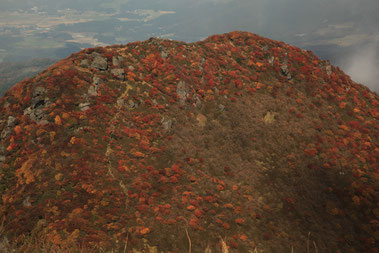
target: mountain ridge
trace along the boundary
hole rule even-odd
[[[34,77],[17,84],[1,98],[0,189],[2,193],[0,215],[6,232],[4,236],[19,244],[28,236],[40,236],[57,248],[77,244],[88,249],[95,247],[123,249],[123,245],[140,250],[188,251],[189,244],[195,252],[207,249],[220,253],[225,244],[231,252],[247,252],[253,250],[273,252],[291,250],[302,251],[306,242],[312,241],[323,252],[376,252],[378,210],[376,205],[377,155],[377,138],[378,96],[366,87],[355,83],[339,69],[311,53],[278,41],[274,41],[246,32],[234,32],[222,35],[214,35],[201,42],[188,43],[152,38],[146,41],[84,50],[61,61]]]

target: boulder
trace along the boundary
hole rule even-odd
[[[51,104],[50,100],[46,95],[46,89],[43,87],[36,87],[33,92],[33,95],[31,101],[32,103],[33,104],[24,110],[24,115],[28,115],[30,119],[37,122],[38,124],[46,115],[46,111],[45,113],[44,108],[50,104]]]
[[[88,59],[83,59],[82,61],[81,59],[80,66],[84,68],[89,68],[89,63]]]
[[[94,76],[93,79],[93,84],[97,86],[100,84],[101,84],[102,80],[100,77],[96,76]]]
[[[4,139],[9,135],[16,124],[17,119],[15,117],[11,116],[9,116],[7,120],[6,126],[3,129],[0,135],[0,138],[3,139]]]
[[[15,126],[16,124],[17,119],[15,117],[11,116],[9,116],[7,120],[7,127],[8,127],[10,128]]]
[[[86,102],[87,103],[81,103],[79,104],[79,108],[81,111],[85,111],[89,109],[90,107],[89,108],[90,103]]]
[[[45,113],[43,109],[44,107],[45,106],[35,107],[31,106],[33,107],[29,107],[24,110],[24,115],[28,115],[30,119],[37,122],[37,123],[42,120],[43,117],[44,119]]]
[[[192,104],[197,108],[200,108],[202,104],[202,103],[198,96],[194,94],[193,97],[193,99],[196,101]]]
[[[112,59],[112,64],[115,66],[120,66],[120,60],[118,56],[113,56]]]
[[[128,102],[127,106],[129,109],[133,109],[138,107],[138,104],[133,101],[134,100],[129,99]]]
[[[172,120],[170,119],[166,119],[164,116],[161,121],[163,129],[167,132],[171,130],[172,126]]]
[[[23,201],[23,206],[26,207],[30,207],[31,205],[30,200],[30,196],[27,196]]]
[[[287,64],[283,64],[280,68],[281,72],[282,75],[286,76],[288,80],[292,79],[292,76],[290,72],[289,73],[289,68]]]
[[[274,64],[275,60],[275,56],[271,56],[268,60],[269,63],[272,67]]]
[[[111,70],[111,74],[115,76],[118,79],[124,81],[125,79],[125,73],[124,69],[119,68],[117,69],[113,69]]]
[[[125,101],[123,98],[118,98],[116,104],[117,102],[117,106],[120,108],[124,105]]]
[[[326,72],[328,76],[332,74],[332,69],[331,65],[327,65],[325,68]]]
[[[162,59],[166,59],[168,56],[168,52],[164,51],[163,50],[160,54],[160,55]]]
[[[99,55],[97,55],[93,60],[91,66],[91,68],[94,68],[101,71],[104,71],[108,69],[108,65],[107,60],[106,58]]]

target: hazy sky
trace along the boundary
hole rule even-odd
[[[38,11],[45,12],[49,15],[60,10],[68,8],[78,10],[75,18],[88,17],[84,12],[95,12],[104,15],[104,20],[115,12],[118,18],[129,11],[139,10],[139,14],[150,15],[145,26],[163,25],[167,34],[173,34],[171,38],[190,42],[203,39],[212,34],[221,34],[235,30],[248,31],[273,39],[283,41],[307,49],[311,49],[322,58],[327,58],[344,69],[354,80],[365,84],[375,90],[379,91],[379,22],[379,0],[110,0],[106,1],[97,0],[0,0],[0,26],[8,21],[1,16],[4,11],[30,10],[34,7],[38,7]],[[167,15],[147,14],[141,10],[169,11]],[[141,28],[140,39],[147,39],[150,35]]]

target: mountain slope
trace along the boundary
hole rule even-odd
[[[225,246],[232,252],[247,252],[254,249],[260,252],[304,252],[307,247],[319,252],[377,252],[378,225],[377,188],[378,96],[362,85],[355,83],[339,69],[301,49],[245,32],[233,32],[223,35],[217,35],[200,42],[190,44],[153,38],[147,41],[101,48],[86,49],[63,60],[32,78],[19,83],[1,98],[0,189],[2,193],[0,215],[5,230],[3,237],[20,244],[28,237],[40,238],[55,247],[78,245],[87,249],[137,249],[187,252],[189,247],[194,252],[221,252]]]

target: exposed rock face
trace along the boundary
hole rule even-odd
[[[325,67],[327,75],[331,75],[332,74],[332,70],[331,65],[328,65]]]
[[[46,113],[44,109],[51,104],[50,100],[46,95],[46,89],[43,87],[36,87],[33,93],[32,100],[31,98],[32,105],[24,110],[24,115],[26,115],[30,117],[30,119],[38,123],[45,124],[48,122],[44,119],[46,115]]]
[[[194,94],[193,97],[193,98],[195,102],[193,105],[198,108],[200,108],[202,104],[202,103],[198,96]]]
[[[167,132],[171,130],[172,126],[172,121],[173,120],[169,119],[162,118],[161,122],[164,130],[165,131]]]
[[[106,58],[101,56],[97,54],[95,54],[95,56],[91,64],[91,67],[96,69],[99,70],[104,71],[108,69],[108,65],[107,60]]]
[[[125,73],[124,69],[112,69],[111,72],[114,76],[116,76],[117,79],[124,81],[125,79]]]
[[[90,103],[86,102],[85,103],[81,103],[79,104],[79,108],[81,111],[85,111],[89,109],[90,107]]]
[[[112,59],[112,64],[117,67],[120,67],[122,63],[124,60],[125,59],[121,56],[113,56]]]
[[[189,95],[189,90],[184,81],[180,81],[177,85],[177,87],[176,92],[179,98],[180,104],[183,105],[185,104],[185,102]]]
[[[289,80],[293,77],[292,76],[290,72],[287,64],[283,64],[280,68],[282,74],[287,77],[288,81]]]
[[[90,66],[89,63],[88,59],[83,59],[82,61],[81,59],[80,66],[84,68],[88,68]]]
[[[87,95],[90,96],[96,96],[98,95],[97,90],[97,86],[93,85],[95,86],[90,86],[87,92]]]
[[[102,81],[100,77],[96,76],[94,76],[93,79],[93,83],[96,87],[97,86],[100,84],[101,84]]]

